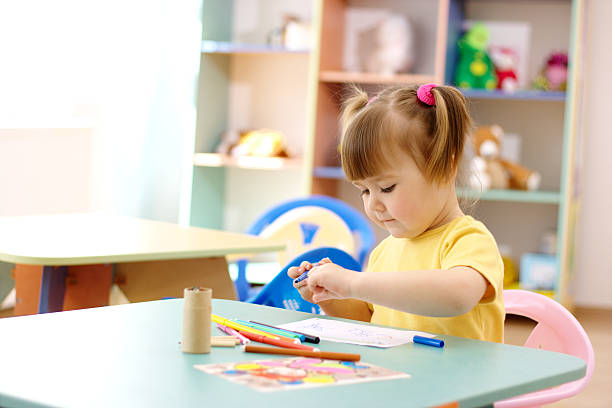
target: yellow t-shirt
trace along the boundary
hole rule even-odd
[[[428,231],[413,239],[388,237],[379,244],[371,253],[367,270],[374,273],[379,272],[448,269],[458,266],[468,266],[480,272],[490,285],[486,292],[492,292],[491,296],[484,298],[469,312],[455,317],[430,317],[411,314],[377,305],[370,305],[372,312],[371,323],[400,327],[415,330],[497,342],[503,342],[503,332],[505,312],[502,296],[503,284],[503,263],[494,238],[482,223],[469,216],[462,216],[441,227]]]

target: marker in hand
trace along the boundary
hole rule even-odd
[[[294,283],[296,284],[304,280],[308,277],[309,270],[306,270],[305,272],[295,279],[294,278]],[[313,263],[313,268],[317,266],[321,265],[325,262],[321,262],[321,261],[314,264]]]

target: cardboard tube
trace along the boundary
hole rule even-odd
[[[194,288],[184,288],[183,326],[182,329],[182,351],[186,353],[209,353],[211,346],[211,307],[212,289],[208,288],[194,287]]]

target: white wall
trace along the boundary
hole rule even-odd
[[[612,216],[612,184],[610,180],[611,166],[610,155],[612,151],[612,133],[610,120],[612,87],[612,79],[609,74],[612,63],[609,40],[612,30],[609,22],[612,17],[612,2],[608,0],[588,0],[586,30],[589,53],[584,67],[585,91],[585,102],[584,111],[585,133],[582,174],[582,201],[577,229],[575,292],[575,303],[580,305],[612,308]]]
[[[195,96],[200,54],[201,26],[201,0],[159,1],[133,0],[10,0],[0,2],[0,142],[2,176],[0,182],[4,204],[0,204],[0,215],[59,212],[91,211],[139,216],[177,222],[183,183],[189,185],[191,169],[186,170],[195,136]]]

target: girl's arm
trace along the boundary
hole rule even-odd
[[[465,313],[473,308],[485,295],[489,296],[493,289],[479,272],[469,267],[454,267],[447,270],[437,270],[373,273],[349,271],[334,264],[328,264],[317,268],[310,273],[307,281],[309,289],[313,292],[313,301],[318,302],[331,299],[354,298],[410,313],[429,316],[450,317]]]
[[[322,308],[326,315],[362,321],[366,322],[370,322],[372,313],[368,307],[367,303],[361,300],[355,299],[332,299],[330,300],[323,301],[316,303]]]

